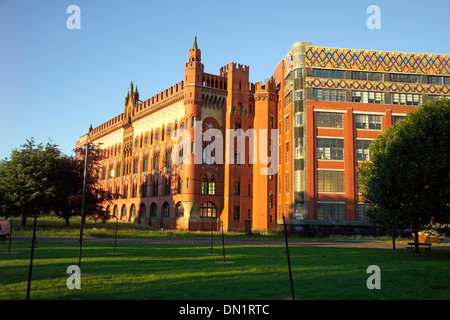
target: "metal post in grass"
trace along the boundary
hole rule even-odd
[[[11,220],[10,225],[9,240],[9,242],[8,253],[10,253],[11,246],[12,230],[13,219],[14,218],[10,217]]]
[[[221,223],[222,237],[223,252],[223,256],[224,262],[225,264],[225,254],[224,239],[223,225],[223,221],[221,220],[220,219]]]
[[[214,222],[212,219],[211,224],[211,256],[213,253],[213,232]]]
[[[30,263],[28,279],[27,290],[26,300],[29,300],[31,283],[32,277],[32,271],[34,255],[34,251],[36,238],[36,234],[37,214],[37,209],[35,209],[34,220],[33,233],[31,251]]]
[[[285,237],[286,248],[288,264],[290,281],[291,291],[293,301],[294,299],[294,292],[292,278],[290,261],[289,250],[287,235],[285,218],[284,213],[282,217],[283,221]]]
[[[85,154],[84,175],[83,185],[82,204],[81,220],[80,235],[80,241],[79,260],[78,267],[81,268],[82,246],[83,229],[85,221],[86,196],[86,184],[87,174],[88,156],[90,144],[89,139],[89,135],[92,129],[92,125],[89,130],[87,143],[85,145],[86,150]]]

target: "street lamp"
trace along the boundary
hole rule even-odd
[[[86,197],[86,189],[87,171],[88,159],[89,149],[92,144],[89,141],[90,134],[92,130],[92,124],[89,129],[86,145],[85,143],[85,154],[84,175],[83,185],[82,204],[81,220],[80,235],[80,241],[79,260],[78,267],[81,268],[82,245],[83,229],[85,221]]]
[[[282,216],[283,221],[285,237],[286,247],[287,256],[289,272],[290,282],[292,299],[294,300],[294,292],[292,278],[290,260],[289,251],[287,235],[285,219],[284,212]]]

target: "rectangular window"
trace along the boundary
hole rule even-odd
[[[320,89],[314,88],[313,91],[313,97],[315,100],[322,101],[326,101],[345,102],[346,100],[346,95],[344,90],[326,89]]]
[[[344,171],[324,170],[317,170],[317,188],[318,192],[326,192],[330,193],[337,192],[345,192],[345,188]]]
[[[302,159],[303,157],[303,138],[297,138],[295,139],[294,154],[294,158],[297,159]]]
[[[404,105],[421,105],[422,103],[422,96],[418,94],[391,93],[391,95],[390,93],[391,104]]]
[[[324,78],[340,79],[344,79],[345,77],[345,73],[343,70],[325,69],[313,69],[313,77]]]
[[[372,81],[383,81],[383,74],[381,73],[372,72],[356,71],[352,71],[351,76],[351,78],[355,80]]]
[[[316,112],[316,126],[319,127],[339,128],[343,128],[343,114],[341,113],[321,112]]]
[[[289,131],[289,116],[287,116],[285,117],[285,121],[286,133],[290,132]]]
[[[295,79],[303,78],[302,77],[302,69],[296,69],[295,72],[295,76],[294,74]]]
[[[364,189],[364,185],[362,181],[361,183],[361,176],[359,171],[356,171],[357,175],[357,191],[358,193],[362,193]]]
[[[289,163],[289,141],[287,141],[286,144],[286,163]]]
[[[369,207],[368,205],[362,204],[358,204],[357,207],[358,220],[361,221],[366,221],[369,219],[366,216],[366,211]]]
[[[397,122],[401,121],[406,117],[404,116],[393,116],[393,123],[394,125],[398,123]]]
[[[300,170],[296,170],[295,172],[294,170],[294,192],[299,192],[304,191],[304,182],[303,184],[304,176],[304,171]]]
[[[344,140],[341,138],[317,138],[317,159],[324,160],[344,160]]]
[[[238,206],[234,206],[234,214],[233,216],[234,220],[240,220],[240,207]]]
[[[370,159],[370,152],[369,147],[372,141],[373,140],[365,140],[357,139],[356,142],[356,153],[357,161],[369,161]]]
[[[321,220],[342,221],[345,220],[345,204],[323,203],[318,203],[317,206],[317,220]]]
[[[295,120],[294,125],[295,127],[299,127],[303,125],[303,113],[301,112],[296,112],[294,115],[294,122]]]
[[[411,83],[420,83],[420,77],[419,75],[405,74],[391,73],[390,76],[390,82],[394,82]]]
[[[240,195],[240,183],[239,181],[235,181],[234,184],[234,195]]]
[[[380,92],[376,92],[356,91],[352,91],[352,102],[363,103],[374,103],[379,104],[383,103],[384,99],[383,98],[383,94]]]
[[[286,182],[285,180],[286,186],[286,193],[289,193],[289,172],[286,172]]]
[[[303,100],[302,94],[302,90],[295,90],[294,100],[296,101]]]
[[[431,100],[436,99],[440,101],[446,99],[450,99],[450,96],[448,95],[428,95],[428,100]]]
[[[356,114],[355,117],[356,128],[358,129],[362,129],[381,130],[382,128],[382,119],[381,115],[368,115]]]

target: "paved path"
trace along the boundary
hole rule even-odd
[[[295,241],[289,240],[289,246],[301,246],[324,247],[336,247],[359,248],[367,248],[392,249],[392,242],[366,241],[338,241],[338,240],[330,242],[310,241]],[[211,239],[176,239],[144,238],[137,239],[127,238],[117,238],[117,244],[128,244],[132,243],[141,244],[180,244],[203,245],[211,245]],[[225,245],[285,245],[285,241],[265,240],[225,240]],[[37,241],[69,242],[70,243],[79,242],[79,237],[41,237],[37,236]],[[114,243],[114,238],[103,238],[83,237],[83,242],[90,243]],[[450,250],[450,244],[432,244],[432,249],[437,249]],[[18,236],[12,238],[13,240],[24,241],[31,241],[31,236]],[[405,249],[407,245],[403,242],[396,242],[396,249]],[[217,239],[213,239],[213,245],[222,245],[222,241]]]

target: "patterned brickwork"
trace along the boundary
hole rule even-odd
[[[306,49],[306,67],[329,68],[365,71],[395,72],[425,74],[450,75],[450,55],[444,55],[408,53],[377,51],[373,51],[349,49],[344,49],[317,47],[311,47]]]
[[[336,89],[359,90],[366,90],[385,92],[408,93],[428,94],[439,95],[443,94],[445,95],[450,94],[450,87],[443,85],[421,84],[398,83],[382,82],[376,82],[352,80],[330,79],[307,78],[306,83],[307,87],[320,88]]]

